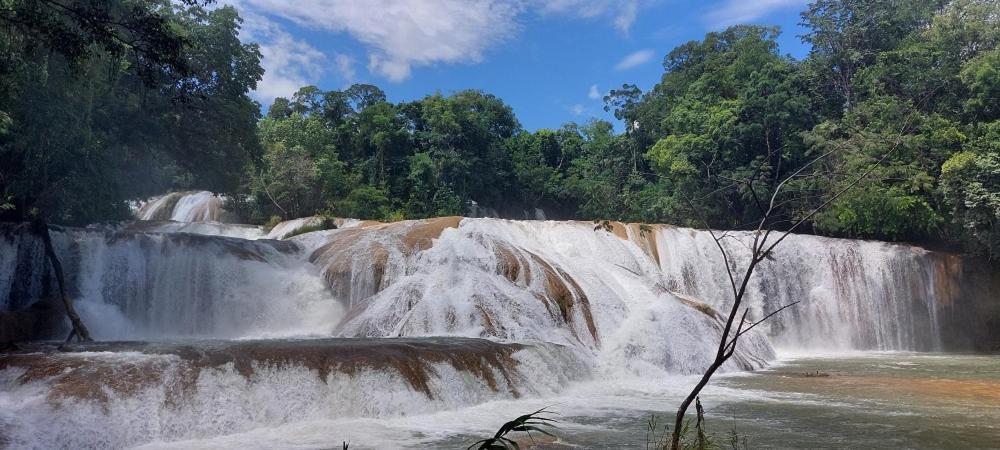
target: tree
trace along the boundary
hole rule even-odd
[[[318,178],[319,172],[316,162],[309,156],[305,148],[300,146],[287,147],[285,143],[279,142],[268,146],[264,159],[264,168],[253,181],[253,191],[267,198],[286,220],[306,216],[322,207]]]
[[[810,127],[814,120],[806,90],[793,62],[777,54],[777,29],[767,27],[735,26],[718,33],[709,33],[703,41],[692,41],[672,51],[664,62],[668,71],[645,102],[658,103],[662,113],[656,133],[663,133],[645,153],[654,174],[669,180],[666,203],[672,219],[690,223],[690,217],[685,217],[684,198],[711,199],[715,209],[705,212],[709,225],[727,228],[750,222],[757,208],[750,192],[746,188],[728,189],[733,186],[741,187],[735,180],[753,177],[758,180],[757,190],[766,195],[785,174],[796,169],[805,159],[801,131]],[[789,215],[788,209],[783,207],[776,214]]]
[[[981,134],[970,147],[976,150],[957,153],[945,162],[942,168],[941,183],[946,204],[951,208],[951,212],[961,233],[966,236],[965,242],[967,250],[974,254],[982,255],[992,260],[1000,257],[1000,144],[1000,122],[993,122],[984,126]]]
[[[443,183],[464,203],[471,199],[484,204],[498,205],[505,201],[504,195],[510,170],[510,155],[506,151],[505,141],[519,132],[520,127],[510,107],[494,96],[477,91],[460,91],[451,96],[433,95],[401,107],[412,127],[414,145],[437,162]]]
[[[614,134],[613,125],[605,121],[592,121],[580,127],[569,127],[580,135],[579,149],[576,157],[571,161],[565,182],[566,188],[575,199],[578,206],[578,215],[587,218],[624,219],[627,208],[627,200],[634,186],[632,185],[634,168],[629,152],[625,151],[625,139]]]
[[[94,39],[83,53],[59,47],[41,48],[33,27],[5,29],[0,47],[9,62],[0,85],[0,109],[9,120],[8,132],[0,138],[0,177],[3,193],[15,207],[1,213],[6,219],[25,220],[33,210],[58,223],[75,224],[129,217],[128,200],[147,197],[170,188],[197,186],[222,191],[238,187],[241,170],[225,170],[234,165],[238,168],[259,155],[255,131],[259,108],[247,95],[261,75],[257,46],[241,44],[236,36],[241,21],[231,6],[208,11],[199,7],[176,7],[158,2],[120,0],[115,2],[13,2],[15,14],[23,8],[92,8],[95,16],[76,17],[76,12],[42,15],[28,20],[60,21],[56,26],[78,31],[80,39]],[[154,47],[126,47],[124,55],[114,43],[166,41],[162,50],[169,53],[175,44],[180,47],[179,61],[151,56]],[[135,18],[159,24],[155,27],[130,23]],[[91,20],[112,23],[110,32]]]
[[[170,119],[186,121],[185,127],[191,127],[192,107],[196,107],[199,120],[234,119],[241,112],[249,112],[249,121],[228,121],[231,133],[212,133],[216,141],[200,142],[225,152],[228,148],[217,139],[235,138],[242,150],[252,149],[254,141],[240,141],[240,135],[252,137],[257,113],[255,104],[245,96],[261,75],[256,47],[243,45],[236,38],[239,20],[232,7],[206,12],[193,0],[177,3],[138,0],[88,1],[60,0],[11,0],[0,5],[0,56],[4,61],[0,74],[0,219],[31,220],[33,231],[41,238],[58,285],[63,306],[73,328],[69,339],[91,340],[88,330],[76,313],[66,288],[61,264],[51,244],[48,222],[83,223],[128,215],[126,201],[139,195],[147,185],[130,180],[136,169],[162,166],[187,167],[192,175],[217,176],[204,154],[198,164],[188,164],[187,144],[170,138],[183,139],[186,128],[169,133]],[[141,163],[154,160],[168,163],[154,166]],[[165,168],[159,175],[168,175],[174,168]],[[148,140],[150,134],[157,134],[159,139]],[[242,102],[243,110],[231,107]]]
[[[626,126],[630,127],[634,126],[631,122],[635,120],[634,114],[636,107],[641,100],[642,92],[635,84],[623,84],[620,89],[612,89],[607,95],[603,97],[605,112],[613,112],[615,118],[626,122]]]
[[[827,178],[828,185],[823,188],[828,193],[837,192],[851,180],[845,175],[858,172],[882,157],[886,140],[899,135],[900,146],[869,178],[859,183],[833,203],[830,208],[817,215],[816,226],[818,230],[835,235],[896,240],[924,240],[934,236],[943,220],[936,185],[941,165],[950,154],[960,149],[966,138],[957,125],[939,116],[919,114],[916,106],[893,97],[880,97],[863,101],[834,127],[818,127],[815,132],[816,151],[834,148],[846,149],[822,164],[826,171],[838,175]],[[899,126],[908,119],[912,126],[903,135]]]
[[[803,41],[811,46],[808,63],[818,86],[818,105],[824,105],[830,114],[836,114],[839,109],[850,110],[857,99],[856,74],[874,62],[881,51],[893,48],[908,34],[926,24],[932,14],[944,2],[940,0],[922,0],[902,3],[889,0],[817,0],[810,4],[807,10],[801,13],[802,24],[810,29],[803,37]]]
[[[868,177],[896,152],[902,141],[902,137],[911,125],[912,117],[906,117],[899,135],[894,137],[894,142],[886,141],[887,147],[882,156],[851,178],[847,185],[834,193],[823,202],[796,220],[784,232],[774,232],[775,213],[779,204],[778,200],[785,186],[812,166],[843,149],[833,149],[814,158],[786,177],[773,190],[768,201],[756,202],[762,214],[754,229],[749,233],[750,245],[743,243],[750,253],[749,260],[741,270],[737,269],[722,240],[736,238],[727,231],[719,234],[705,223],[705,227],[712,237],[723,258],[729,281],[733,300],[720,336],[714,360],[705,370],[698,382],[678,408],[672,433],[670,448],[676,450],[680,449],[680,439],[684,426],[684,417],[691,404],[698,401],[699,394],[715,374],[733,355],[741,337],[780,312],[799,303],[798,301],[783,305],[768,313],[758,320],[748,319],[750,308],[742,306],[750,279],[759,265],[775,258],[774,249],[798,228]],[[757,195],[755,187],[756,175],[738,181],[758,199],[763,200],[768,198]],[[693,209],[698,208],[689,200],[688,205]]]
[[[286,119],[292,115],[292,110],[290,101],[286,98],[282,97],[276,97],[273,101],[268,110],[267,116],[268,118],[277,120],[282,119]]]

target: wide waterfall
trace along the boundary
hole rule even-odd
[[[390,223],[337,221],[338,228],[299,234],[297,230],[320,223],[315,217],[286,222],[271,229],[221,223],[221,199],[201,192],[158,197],[137,212],[143,220],[130,224],[55,229],[52,234],[80,314],[98,340],[145,341],[81,345],[59,354],[36,344],[36,351],[0,359],[0,442],[17,447],[115,447],[190,439],[332,417],[391,417],[452,409],[492,400],[552,395],[575,383],[602,380],[659,379],[665,376],[699,373],[711,360],[731,297],[723,259],[709,232],[668,226],[612,223],[521,221],[451,217]],[[793,235],[758,269],[748,295],[752,318],[759,318],[788,303],[799,302],[743,338],[726,371],[763,368],[780,350],[939,350],[955,330],[943,316],[961,300],[959,258],[904,245]],[[25,311],[55,292],[39,240],[17,224],[0,232],[0,312]],[[737,270],[746,262],[748,234],[737,233],[722,241]],[[62,338],[65,324],[46,329],[43,337]]]

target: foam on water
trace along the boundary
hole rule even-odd
[[[138,220],[171,220],[181,222],[219,222],[223,220],[222,198],[210,191],[193,191],[191,192],[180,192],[172,193],[150,199],[138,209],[137,216]]]
[[[586,367],[563,349],[545,344],[515,347],[472,341],[404,341],[388,352],[370,342],[343,341],[255,343],[232,345],[155,346],[134,351],[127,346],[110,352],[97,351],[11,356],[0,369],[0,422],[0,437],[14,448],[123,448],[153,441],[199,439],[306,421],[355,417],[386,418],[433,413],[496,400],[554,395],[566,384],[586,376]],[[488,359],[492,363],[480,363],[477,358]]]
[[[378,428],[391,429],[409,443],[440,442],[450,436],[495,428],[496,411],[523,413],[556,398],[577,413],[596,416],[616,402],[662,402],[663,397],[679,396],[712,359],[730,300],[724,264],[708,232],[672,227],[614,223],[608,230],[590,223],[447,218],[391,223],[340,221],[339,228],[289,236],[320,219],[306,218],[281,223],[265,234],[260,228],[200,221],[217,197],[187,193],[170,200],[155,199],[140,210],[141,217],[185,222],[148,221],[117,228],[59,229],[52,234],[80,313],[97,338],[163,341],[199,339],[268,339],[294,337],[374,338],[387,344],[410,338],[483,338],[492,342],[525,347],[513,353],[518,375],[491,384],[477,371],[430,359],[426,390],[407,381],[407,370],[378,364],[355,370],[319,371],[307,361],[276,364],[253,346],[229,349],[248,358],[250,370],[226,361],[191,367],[189,353],[136,350],[70,355],[125,374],[156,374],[153,384],[124,376],[118,385],[108,380],[104,401],[60,394],[59,376],[25,377],[27,366],[0,361],[0,440],[21,448],[138,446],[245,447],[288,446],[288,434],[301,436],[306,447],[366,428],[364,441],[379,448]],[[744,337],[726,372],[762,368],[775,358],[772,342],[785,354],[874,350],[931,350],[941,347],[937,308],[946,287],[940,260],[922,249],[872,242],[791,236],[760,269],[749,288],[750,319],[759,318],[785,303],[802,302]],[[23,231],[7,231],[0,238],[0,311],[19,310],[48,291],[46,262],[38,241]],[[745,262],[746,233],[738,233],[723,241],[738,267]],[[435,436],[413,431],[443,419],[460,424]],[[638,387],[652,380],[672,380],[663,391]],[[386,448],[403,444],[395,438],[384,437]],[[459,364],[475,368],[481,354]]]
[[[759,316],[796,301],[801,303],[778,315],[768,325],[778,347],[835,350],[865,349],[884,350],[940,350],[941,344],[936,302],[946,300],[941,298],[942,267],[940,261],[921,248],[877,242],[791,235],[775,249],[773,257],[760,265],[749,286],[747,297],[754,313]],[[655,241],[660,267],[670,287],[722,307],[728,305],[732,298],[722,257],[708,232],[657,225],[655,229]],[[750,254],[745,250],[753,236],[747,233],[729,233],[733,237],[722,241],[737,267],[745,267]]]

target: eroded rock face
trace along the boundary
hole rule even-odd
[[[191,335],[205,338],[313,335],[353,337],[390,337],[453,335],[514,341],[535,340],[580,347],[596,354],[619,351],[635,355],[637,346],[652,351],[658,344],[642,344],[633,329],[646,327],[672,356],[650,356],[670,371],[693,372],[704,362],[696,356],[707,334],[718,333],[718,314],[708,311],[726,311],[730,294],[717,250],[706,232],[665,226],[612,223],[599,229],[587,222],[526,222],[450,217],[394,223],[342,222],[343,228],[306,233],[285,241],[241,239],[166,231],[155,221],[120,227],[54,230],[54,241],[66,267],[71,295],[80,301],[82,314],[95,317],[98,336],[157,339]],[[778,345],[827,346],[843,349],[993,349],[996,341],[996,278],[986,266],[954,256],[900,245],[792,235],[754,276],[747,295],[751,317],[760,317],[788,302],[802,301],[761,328]],[[0,293],[7,312],[21,311],[52,292],[43,255],[33,238],[12,227],[4,230]],[[752,368],[771,354],[764,343],[749,352],[763,352],[740,366]],[[741,233],[726,242],[739,263]]]
[[[941,324],[941,338],[944,349],[964,351],[972,350],[991,353],[1000,352],[1000,270],[994,265],[986,261],[946,254],[934,253],[935,270],[932,275],[936,291],[937,318]]]
[[[39,448],[118,448],[139,445],[155,440],[172,441],[235,433],[255,428],[279,426],[291,422],[348,417],[391,417],[460,407],[491,400],[551,394],[569,382],[588,377],[588,369],[569,349],[546,344],[531,345],[452,337],[419,339],[334,339],[239,341],[206,341],[183,344],[125,342],[77,344],[62,352],[46,345],[29,345],[20,353],[0,354],[0,387],[6,398],[16,400],[17,411],[0,411],[0,434],[9,446]],[[36,417],[44,417],[49,426],[45,433],[33,428]]]
[[[133,342],[98,342],[74,344],[58,352],[54,346],[28,344],[21,351],[0,355],[0,370],[21,370],[15,381],[19,383],[45,381],[50,382],[49,401],[71,398],[108,402],[111,396],[133,396],[140,390],[163,385],[169,370],[181,378],[172,380],[173,395],[194,395],[201,370],[229,369],[249,381],[253,381],[258,371],[302,368],[312,372],[322,382],[329,380],[332,373],[342,373],[353,377],[367,369],[392,373],[414,390],[433,399],[435,394],[430,389],[431,378],[437,375],[435,365],[445,364],[480,380],[492,391],[503,389],[512,397],[520,396],[513,380],[519,375],[517,362],[512,355],[526,346],[519,344],[503,344],[481,339],[333,339],[246,341],[210,341],[188,344]],[[109,358],[110,354],[126,355]],[[181,399],[171,398],[173,404]]]

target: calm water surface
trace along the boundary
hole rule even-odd
[[[707,412],[709,428],[724,444],[728,444],[728,435],[733,428],[755,448],[1000,448],[1000,356],[893,353],[868,353],[838,356],[786,358],[771,368],[753,373],[723,376],[702,397]],[[683,393],[679,389],[645,388],[638,382],[633,386],[607,384],[605,392],[595,392],[595,404],[588,406],[584,398],[566,399],[566,408],[553,407],[562,412],[565,423],[559,441],[542,443],[538,448],[646,448],[648,421],[651,415],[657,416],[662,427],[672,417],[665,411],[677,404]],[[670,381],[678,385],[690,386],[695,380],[690,377]],[[658,395],[674,400],[659,402],[653,398]],[[440,446],[445,447],[459,443],[441,441]],[[613,405],[616,396],[620,401],[620,409]]]

